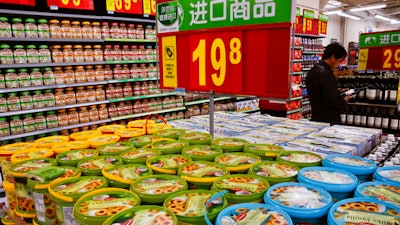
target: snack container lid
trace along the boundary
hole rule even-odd
[[[90,138],[98,136],[102,134],[102,132],[98,130],[90,130],[86,131],[83,131],[72,134],[70,136],[71,139],[77,141],[84,141]]]
[[[323,189],[309,184],[290,182],[284,182],[271,186],[268,190],[264,196],[264,203],[271,204],[277,206],[281,208],[288,213],[291,217],[307,219],[312,218],[316,218],[321,217],[326,215],[333,202],[331,195],[327,191]]]
[[[69,141],[69,137],[67,136],[48,136],[50,137],[45,137],[37,139],[35,142],[38,148],[51,148],[54,144],[58,143],[67,142]]]
[[[188,186],[186,181],[178,176],[174,175],[165,175],[157,174],[136,179],[133,183],[130,188],[132,192],[133,192],[143,199],[143,198],[148,201],[164,199],[173,193],[178,192],[183,190],[187,190]]]
[[[325,157],[322,162],[323,166],[328,167],[333,167],[341,169],[352,173],[355,175],[365,175],[374,173],[374,172],[377,168],[377,166],[375,162],[371,160],[362,157],[338,154],[333,154]]]
[[[226,167],[216,163],[205,161],[192,161],[194,162],[189,162],[182,165],[178,168],[178,175],[187,181],[193,183],[207,184],[211,184],[219,178],[224,176],[229,175],[229,171]]]
[[[102,177],[98,176],[84,176],[76,178],[68,178],[58,179],[50,182],[48,190],[53,197],[59,200],[67,202],[74,202],[80,198],[84,194],[92,191],[101,188],[107,187],[108,184],[106,179]]]
[[[38,159],[33,159],[24,161],[14,164],[11,166],[9,171],[12,176],[17,177],[26,177],[25,173],[29,171],[31,171],[50,166],[54,166],[57,165],[57,160],[52,158],[36,158]]]
[[[286,212],[279,208],[270,204],[254,203],[242,203],[230,206],[222,210],[219,214],[216,220],[216,225],[234,224],[239,221],[243,224],[261,225],[268,224],[281,224],[294,225],[290,217]]]
[[[179,136],[178,140],[188,141],[190,145],[203,145],[210,144],[212,141],[212,137],[210,134],[202,132],[187,132]]]
[[[50,149],[46,148],[38,148],[34,149],[30,149],[18,151],[14,153],[11,157],[11,163],[14,164],[23,161],[31,159],[40,158],[48,158],[52,156],[53,156],[54,152]]]
[[[137,179],[144,176],[148,176],[153,174],[152,170],[148,167],[144,165],[133,164],[130,164],[126,165],[116,165],[111,167],[105,168],[102,169],[102,173],[105,178],[122,183],[127,184],[131,184]]]
[[[152,120],[133,120],[135,121],[130,121],[127,126],[129,128],[143,128],[146,124],[148,125],[152,124],[156,124],[156,121]]]
[[[119,136],[123,138],[131,138],[136,136],[140,136],[146,134],[146,131],[142,128],[122,128],[124,129],[119,129],[114,132],[114,134]]]
[[[63,165],[66,164],[72,165],[76,165],[79,161],[92,157],[98,156],[98,154],[99,154],[97,150],[87,149],[81,149],[83,150],[78,150],[70,151],[63,153],[57,155],[56,158],[59,163]]]
[[[400,208],[397,206],[388,202],[380,201],[372,199],[360,198],[351,198],[342,200],[334,204],[331,208],[328,215],[328,225],[339,225],[348,223],[355,224],[398,224],[400,221]]]
[[[104,134],[114,134],[115,131],[119,129],[122,129],[126,128],[125,125],[115,124],[110,124],[112,125],[108,125],[102,126],[96,129],[99,131]]]
[[[149,134],[153,134],[163,129],[167,129],[172,128],[172,125],[168,124],[159,123],[157,124],[150,124],[146,126],[148,127],[145,127],[146,133]]]
[[[169,225],[178,225],[178,221],[175,214],[165,208],[160,206],[150,205],[146,205],[142,206],[136,206],[115,215],[111,217],[104,221],[103,225],[127,224],[147,225],[152,224],[157,224],[157,221],[162,221],[162,224]]]
[[[21,142],[23,143],[18,143],[8,144],[1,147],[0,148],[0,156],[10,156],[16,152],[21,150],[34,149],[36,148],[36,144],[35,143],[25,142]]]
[[[191,145],[193,146],[188,146],[183,149],[182,151],[182,155],[184,155],[192,158],[192,159],[201,161],[204,160],[214,160],[216,156],[222,154],[222,150],[219,146],[211,145]]]
[[[305,165],[310,164],[320,164],[322,160],[322,157],[319,155],[315,153],[304,151],[284,151],[280,153],[279,153],[277,157],[280,161],[284,161],[300,165],[301,164]]]
[[[182,191],[172,195],[165,199],[163,206],[172,212],[177,216],[178,220],[183,217],[188,217],[196,219],[204,220],[204,208],[207,201],[213,196],[218,193],[213,191],[207,190],[203,190],[199,189],[197,190]],[[214,217],[227,206],[227,200],[223,197],[219,197],[212,201],[206,212],[208,217]]]
[[[4,188],[6,192],[14,192],[15,190],[15,185],[12,183],[6,180],[5,179],[2,183],[2,187]]]
[[[249,143],[248,141],[240,138],[235,138],[229,137],[227,138],[218,138],[213,141],[212,144],[220,146],[223,150],[228,150],[226,151],[233,150],[243,150],[244,146]]]
[[[358,178],[353,174],[340,169],[329,167],[324,167],[317,166],[313,167],[308,167],[301,169],[299,173],[297,178],[299,182],[304,183],[311,184],[324,189],[331,192],[351,192],[356,188],[359,183]]]
[[[225,195],[235,195],[244,197],[254,195],[259,195],[264,193],[270,186],[267,180],[263,178],[257,176],[246,174],[237,174],[233,175],[230,175],[222,177],[215,181],[211,189],[220,192],[228,189],[228,193]]]
[[[181,152],[184,147],[189,146],[189,143],[184,141],[179,141],[174,139],[166,138],[158,138],[160,139],[153,140],[151,144],[151,147],[160,151],[161,152],[171,152],[171,154]]]
[[[161,155],[161,154],[158,150],[147,148],[137,148],[139,149],[135,149],[127,150],[121,153],[120,157],[122,158],[124,162],[128,164],[127,162],[132,161],[145,161],[150,158]]]
[[[400,185],[395,183],[374,181],[375,182],[365,182],[357,186],[356,191],[355,189],[354,197],[361,197],[378,200],[384,201],[388,201],[399,206],[400,206]]]
[[[97,147],[98,152],[99,150],[100,155],[120,155],[123,151],[130,150],[135,148],[133,144],[134,143],[126,142],[117,142],[115,143],[107,144]]]
[[[268,162],[263,162],[254,164],[249,170],[249,173],[259,176],[268,178],[269,179],[278,179],[292,178],[297,176],[300,169],[295,165],[293,164],[281,161],[266,161]]]
[[[159,172],[167,174],[175,174],[179,167],[180,166],[188,162],[192,162],[191,158],[181,155],[175,154],[172,154],[168,155],[162,155],[153,157],[149,159],[147,159],[146,164],[149,167],[153,170]]]
[[[87,140],[92,148],[96,148],[102,145],[114,143],[120,140],[120,136],[111,134],[105,134],[90,138]]]
[[[77,166],[85,175],[85,173],[89,174],[93,172],[101,174],[101,169],[110,167],[114,165],[118,165],[123,164],[122,160],[120,157],[116,156],[110,156],[104,155],[106,156],[99,156],[87,159],[80,160]]]
[[[104,221],[114,215],[125,210],[130,209],[140,204],[140,198],[130,191],[120,188],[100,188],[100,189],[87,193],[77,200],[77,201],[74,205],[74,216],[78,222],[84,225],[103,224]]]
[[[128,141],[134,144],[134,146],[139,148],[148,145],[150,146],[151,142],[156,139],[158,138],[158,137],[151,135],[141,135],[143,136],[139,136],[131,138]]]
[[[246,146],[245,144],[243,151],[247,153],[250,153],[255,154],[259,156],[265,156],[274,157],[280,152],[285,150],[283,147],[275,145],[267,144],[247,144]]]
[[[385,166],[378,169],[374,172],[374,179],[378,181],[387,181],[394,182],[398,184],[400,184],[400,166]]]
[[[228,170],[233,171],[237,171],[246,170],[250,168],[253,164],[261,162],[261,158],[258,156],[250,153],[234,152],[232,153],[227,153],[218,155],[215,159],[214,162],[226,166]]]
[[[58,154],[71,150],[81,149],[85,149],[90,147],[89,143],[86,141],[70,141],[68,142],[54,144],[51,149],[57,154]]]
[[[181,135],[185,133],[185,130],[183,129],[169,128],[171,129],[163,129],[158,131],[153,135],[162,138],[167,138],[176,139]]]

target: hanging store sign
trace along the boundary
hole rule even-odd
[[[307,34],[318,35],[318,21],[314,16],[314,11],[312,10],[304,9],[303,12],[303,33]]]
[[[318,33],[321,35],[326,35],[327,33],[328,16],[323,14],[319,14],[318,19]]]
[[[151,15],[155,15],[156,13],[156,0],[143,0],[143,10],[144,14]]]
[[[360,47],[358,67],[359,70],[366,70],[370,69],[379,70],[400,70],[400,30],[396,31],[392,31],[372,33],[364,33],[360,35],[360,39],[359,44]]]
[[[303,17],[301,15],[301,9],[298,7],[296,7],[296,11],[295,32],[296,33],[298,34],[303,33]]]
[[[1,3],[9,4],[18,5],[35,6],[36,4],[36,0],[0,0],[0,4]]]
[[[108,12],[113,12],[129,14],[135,14],[142,15],[143,13],[143,0],[106,0],[106,7]]]
[[[226,0],[159,0],[157,6],[157,25],[159,42],[160,76],[161,88],[183,88],[188,91],[214,91],[215,93],[255,95],[264,97],[279,98],[289,98],[289,63],[291,23],[294,23],[294,6],[291,0],[230,1]]]
[[[47,5],[51,8],[61,8],[68,9],[87,10],[94,10],[94,4],[93,0],[47,0]]]

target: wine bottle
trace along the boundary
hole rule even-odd
[[[397,76],[395,76],[390,79],[390,86],[389,97],[389,101],[391,105],[395,105],[396,103],[398,92],[398,80],[399,80]]]
[[[356,109],[354,115],[354,126],[360,126],[361,122],[361,114],[357,108]]]
[[[346,120],[347,114],[345,110],[343,110],[340,115],[341,120],[341,124],[344,125],[346,124]]]
[[[371,108],[369,106],[369,110],[367,112],[367,127],[373,128],[374,126],[375,120],[375,116]]]
[[[377,107],[375,109],[375,118],[374,127],[380,129],[382,125],[382,114],[380,113],[380,109],[381,108]]]
[[[399,128],[399,119],[398,112],[395,112],[392,117],[390,121],[390,132],[393,133],[397,133]]]
[[[363,107],[363,109],[361,113],[360,120],[360,126],[365,127],[367,126],[367,114],[365,110],[365,107]]]
[[[389,129],[389,124],[390,120],[389,116],[390,116],[387,109],[385,108],[381,109],[383,110],[382,115],[382,129],[387,130]]]
[[[374,76],[370,76],[368,79],[368,83],[366,91],[366,96],[368,104],[369,103],[374,103],[376,95],[375,80]]]
[[[346,116],[346,124],[349,125],[353,125],[354,121],[354,114],[352,110],[349,110]]]

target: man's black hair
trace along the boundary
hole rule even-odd
[[[324,60],[329,58],[332,56],[334,56],[336,60],[337,59],[343,58],[347,56],[347,52],[343,46],[336,42],[334,43],[332,43],[325,47],[325,49],[323,53],[322,60]]]

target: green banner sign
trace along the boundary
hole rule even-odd
[[[298,7],[296,7],[296,16],[301,16],[301,9]]]
[[[328,16],[323,14],[319,14],[319,20],[324,22],[328,22]]]
[[[157,5],[157,24],[158,32],[161,33],[177,31],[194,30],[216,28],[238,26],[242,26],[258,24],[267,24],[285,22],[292,22],[292,13],[295,12],[292,0],[260,0],[256,1],[252,0],[175,0],[163,3]]]
[[[400,30],[396,31],[385,32],[373,33],[364,33],[360,35],[359,46],[361,48],[371,47],[390,46],[400,45]]]
[[[306,18],[314,19],[314,11],[305,9],[303,11],[303,17]]]

